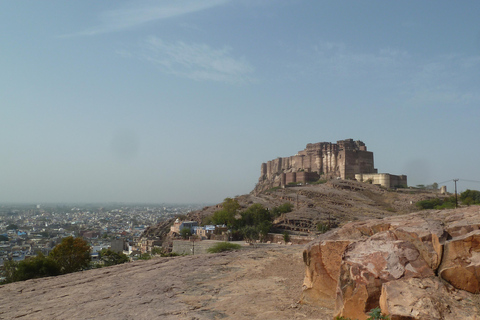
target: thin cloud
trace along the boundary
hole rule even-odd
[[[477,94],[480,70],[480,56],[466,56],[457,54],[441,55],[416,60],[409,52],[388,48],[368,53],[352,49],[343,43],[322,42],[312,46],[310,50],[299,51],[300,60],[305,63],[295,65],[294,68],[301,68],[299,74],[309,74],[315,76],[321,81],[339,85],[354,85],[367,82],[378,90],[388,87],[403,95],[406,104],[413,106],[438,106],[451,107],[457,105],[467,106],[480,103],[480,94]]]
[[[232,48],[228,47],[224,47],[219,49],[211,47],[205,44],[187,43],[181,41],[170,43],[164,41],[156,37],[152,36],[145,40],[144,45],[144,51],[141,56],[141,58],[152,63],[162,71],[162,72],[199,81],[206,80],[234,83],[249,82],[254,80],[251,76],[255,69],[243,58],[236,58],[232,56]]]
[[[200,0],[180,1],[163,0],[163,1],[145,2],[136,2],[120,8],[101,13],[98,18],[99,22],[97,26],[89,28],[79,32],[63,36],[63,37],[80,36],[92,36],[124,30],[132,28],[157,20],[170,18],[203,10],[222,5],[231,0]]]

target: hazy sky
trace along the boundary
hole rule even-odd
[[[308,143],[351,139],[364,141],[375,157],[375,167],[381,172],[407,174],[409,185],[439,183],[455,178],[480,181],[480,1],[313,1],[309,0],[73,1],[0,1],[0,202],[221,202],[223,198],[251,192],[259,176],[261,163],[282,156],[293,155]],[[459,188],[480,189],[480,184],[460,181]],[[447,183],[450,192],[454,183]]]

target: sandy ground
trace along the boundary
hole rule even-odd
[[[299,304],[304,274],[304,266],[302,260],[303,246],[285,246],[272,244],[254,248],[247,248],[236,252],[169,258],[157,258],[147,261],[139,261],[122,265],[76,273],[63,276],[32,280],[0,286],[0,319],[214,319],[332,319],[332,310]]]

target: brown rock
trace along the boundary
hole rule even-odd
[[[436,270],[441,263],[443,251],[443,244],[446,240],[447,236],[440,221],[436,220],[429,220],[418,218],[408,222],[405,226],[400,226],[395,229],[394,232],[397,237],[402,240],[408,241],[414,245],[420,253],[422,257],[433,270]]]
[[[326,240],[328,241],[313,242],[307,246],[303,253],[303,257],[306,268],[306,273],[303,286],[303,291],[301,301],[302,303],[313,304],[330,308],[334,308],[337,284],[340,270],[339,268],[344,250],[352,242],[349,240]]]
[[[480,229],[469,233],[463,236],[455,238],[446,242],[444,250],[444,257],[442,263],[439,268],[439,276],[446,280],[456,288],[459,289],[465,290],[472,293],[478,293],[480,290]]]
[[[461,211],[455,211],[451,214],[445,218],[446,230],[452,238],[459,237],[476,230],[480,230],[480,210],[476,207],[471,207],[469,208],[462,208]]]
[[[436,276],[422,279],[416,278],[394,281],[383,284],[380,299],[380,305],[382,312],[389,315],[391,320],[432,320],[436,319],[453,320],[474,320],[478,319],[478,310],[475,304],[475,297],[465,292],[452,292],[454,289],[445,285]]]
[[[346,247],[340,268],[340,274],[338,283],[335,310],[336,315],[362,320],[368,318],[367,312],[378,306],[382,283],[405,278],[411,278],[416,277],[421,278],[435,275],[413,244],[400,240],[396,240],[395,234],[391,231],[378,234],[365,241],[354,242]]]

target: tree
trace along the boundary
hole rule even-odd
[[[63,274],[79,271],[88,268],[90,261],[90,254],[91,248],[86,241],[80,238],[75,238],[71,236],[63,239],[61,243],[56,246],[50,253],[50,257],[57,262],[60,267],[62,275]]]
[[[46,257],[42,254],[39,254],[38,256],[19,262],[17,268],[15,272],[15,281],[22,281],[30,279],[46,277],[51,276],[56,276],[60,274],[60,267],[52,258]]]
[[[180,230],[180,234],[183,239],[188,239],[192,234],[191,229],[187,227],[185,227]]]
[[[268,209],[266,209],[263,205],[256,203],[258,204],[253,204],[249,207],[243,212],[241,214],[241,225],[244,226],[253,225],[258,226],[266,222],[270,222],[272,217]]]
[[[45,257],[41,252],[38,256],[24,260],[19,262],[11,261],[6,261],[4,264],[4,268],[5,282],[7,283],[19,281],[24,281],[30,279],[46,277],[51,276],[55,276],[60,274],[60,267],[52,258]]]
[[[259,237],[259,233],[257,229],[255,227],[251,226],[247,226],[243,228],[242,227],[241,231],[244,238],[248,243],[255,243],[255,242]]]
[[[236,221],[235,217],[238,211],[241,207],[237,200],[229,198],[226,198],[222,204],[223,209],[216,211],[212,217],[211,222],[216,225],[226,225],[229,227],[233,227]]]
[[[19,227],[15,224],[9,224],[6,229],[9,230],[17,230],[18,228]]]
[[[12,260],[8,260],[10,261],[4,261],[3,270],[3,274],[5,278],[4,283],[9,283],[17,281],[15,275],[16,277],[15,273],[17,269],[18,265],[18,263]]]
[[[104,264],[104,266],[110,266],[124,263],[129,261],[129,257],[122,253],[119,253],[110,249],[103,249],[99,252],[100,258]]]
[[[475,204],[480,204],[480,191],[467,189],[468,190],[466,190],[460,194],[460,198],[462,201],[464,203],[468,205]]]
[[[0,241],[9,241],[9,240],[8,236],[1,234],[0,237]]]

